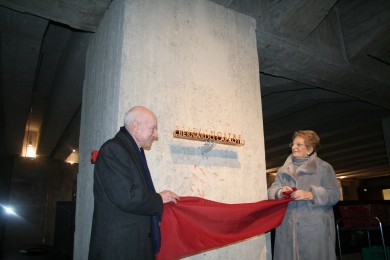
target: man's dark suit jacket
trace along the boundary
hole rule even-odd
[[[163,210],[163,203],[160,195],[149,190],[146,182],[144,168],[143,170],[138,152],[138,148],[133,141],[128,138],[125,134],[119,131],[114,138],[107,141],[100,149],[94,171],[94,208],[89,257],[90,260],[106,259],[108,260],[133,259],[154,259],[151,238],[151,215],[161,215]]]

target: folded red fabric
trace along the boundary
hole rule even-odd
[[[226,204],[195,197],[181,197],[177,204],[172,203],[164,204],[164,208],[161,226],[161,234],[162,238],[160,251],[156,256],[158,260],[170,260],[191,255],[207,250],[223,246],[258,235],[263,234],[280,225],[284,216],[288,203],[292,199],[270,200],[266,200],[253,203],[235,204]]]
[[[291,186],[292,190],[282,192],[282,197],[287,198],[291,198],[291,194],[298,189],[296,187],[292,187]]]

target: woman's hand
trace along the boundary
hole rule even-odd
[[[313,195],[312,192],[301,190],[297,190],[291,194],[291,198],[293,198],[295,200],[311,200],[313,199]]]
[[[280,191],[280,195],[284,198],[291,198],[291,194],[298,189],[294,188],[296,187],[285,186],[284,185]]]

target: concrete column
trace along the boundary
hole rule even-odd
[[[157,190],[170,189],[182,196],[195,196],[226,203],[241,203],[252,202],[267,199],[266,187],[265,160],[259,74],[255,32],[256,24],[254,19],[205,0],[159,0],[127,1],[113,1],[90,44],[87,55],[86,76],[84,86],[80,141],[80,169],[78,181],[75,245],[74,259],[87,259],[93,206],[92,182],[93,166],[88,162],[91,150],[98,149],[105,140],[112,137],[123,123],[123,115],[133,105],[143,105],[154,111],[159,119],[159,139],[146,154],[153,179]],[[269,237],[263,235],[246,241],[190,257],[192,259],[238,259],[244,257],[248,259],[271,259]],[[244,146],[217,144],[212,151],[206,152],[202,149],[204,142],[173,138],[173,133],[177,126],[187,128],[240,135],[246,141]]]
[[[113,1],[110,7],[102,21],[96,33],[92,35],[87,52],[85,74],[83,90],[82,107],[80,128],[79,151],[79,170],[77,180],[76,209],[75,224],[74,247],[74,251],[73,260],[79,260],[88,259],[90,237],[93,209],[93,166],[90,162],[91,151],[99,149],[103,142],[112,137],[116,132],[120,123],[118,107],[120,100],[119,95],[121,67],[122,46],[123,38],[123,9],[124,1]]]

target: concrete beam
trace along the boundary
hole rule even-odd
[[[111,3],[111,0],[96,0],[92,1],[86,0],[70,0],[66,1],[56,0],[41,0],[37,1],[25,0],[0,0],[0,5],[22,13],[26,13],[30,14],[68,25],[71,27],[76,29],[94,32],[99,24],[101,19]]]

